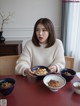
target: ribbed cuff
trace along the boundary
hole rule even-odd
[[[24,67],[21,71],[21,73],[23,76],[27,76],[27,75],[24,71],[27,69],[25,68]]]
[[[56,72],[59,73],[60,72],[60,68],[56,63],[55,65],[57,68]]]

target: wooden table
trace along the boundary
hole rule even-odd
[[[4,96],[0,96],[0,99],[7,99],[7,106],[80,106],[80,95],[79,95],[75,93],[74,92],[72,88],[72,87],[71,83],[73,82],[68,82],[62,89],[57,92],[54,93],[49,90],[43,83],[43,82],[39,80],[33,83],[28,82],[26,77],[18,76],[0,76],[0,78],[7,77],[11,77],[15,79],[16,81],[15,87],[13,91],[10,95],[6,96],[2,97]],[[76,80],[76,79],[75,77],[72,81]]]

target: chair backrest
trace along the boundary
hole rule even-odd
[[[0,59],[0,75],[11,75],[15,74],[15,68],[16,62],[19,57],[19,55],[13,55],[9,56],[1,56]]]
[[[15,74],[15,68],[16,62],[19,57],[19,55],[13,55],[9,56],[1,56],[0,59],[0,75],[11,75]],[[66,65],[65,68],[68,68],[73,69],[74,62],[74,58],[67,56],[65,56]]]
[[[66,63],[65,68],[68,68],[73,69],[74,63],[74,58],[73,57],[65,56],[65,61]]]

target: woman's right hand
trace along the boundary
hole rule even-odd
[[[37,76],[33,74],[34,73],[30,70],[32,69],[26,68],[28,69],[24,70],[24,74],[28,75],[27,76],[28,81],[31,82],[35,82],[35,81],[37,78]]]
[[[30,68],[26,68],[24,71],[24,75],[33,74]]]

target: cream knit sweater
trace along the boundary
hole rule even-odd
[[[66,67],[65,66],[65,65],[64,50],[63,45],[61,41],[62,40],[57,39],[56,40],[55,44],[51,47],[47,48],[45,48],[45,44],[44,46],[42,43],[40,47],[36,47],[32,42],[31,40],[27,41],[27,42],[24,47],[22,53],[16,63],[15,71],[17,74],[24,75],[24,72],[23,72],[26,68],[30,68],[38,65],[48,66],[47,67],[54,64],[55,65],[57,66],[59,72],[62,68]]]

